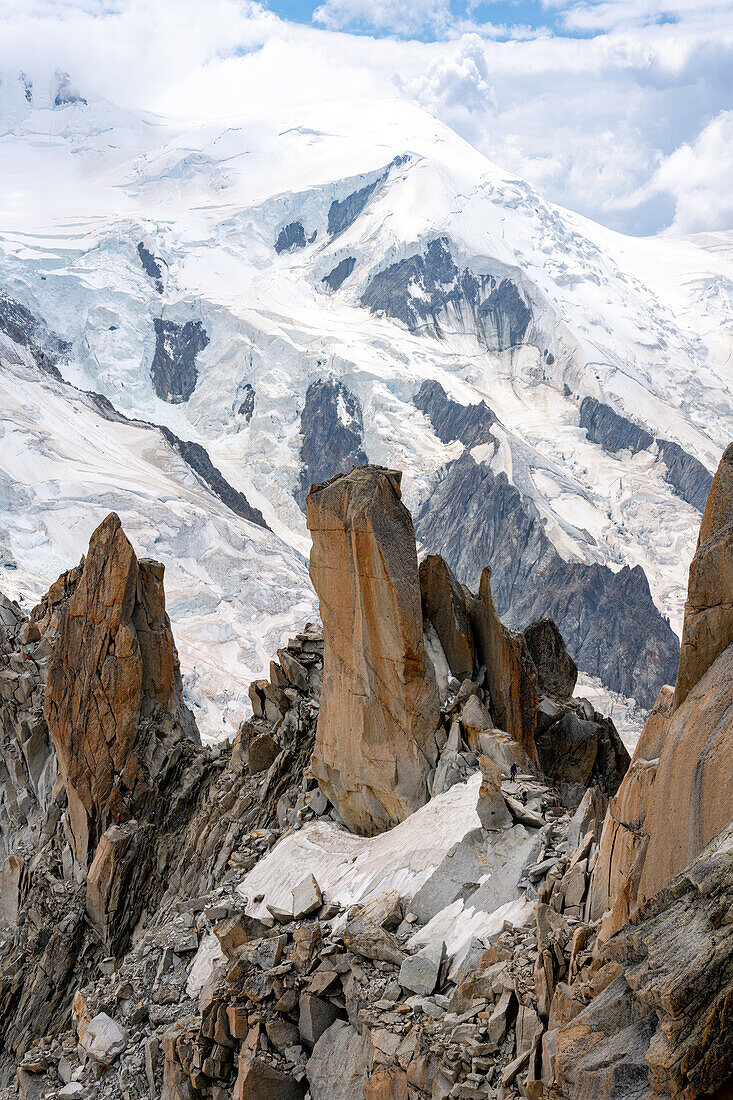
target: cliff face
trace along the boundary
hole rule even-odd
[[[181,738],[198,736],[192,716],[183,702],[179,664],[164,603],[163,566],[147,559],[139,562],[114,512],[92,534],[88,555],[70,581],[65,607],[54,609],[60,624],[49,671],[44,710],[66,788],[76,861],[85,868],[102,833],[118,814],[127,818],[149,813],[154,807],[156,783]]]
[[[598,917],[611,905],[614,914],[606,920],[606,935],[618,929],[635,907],[667,884],[733,819],[733,582],[733,446],[726,450],[712,484],[701,526],[697,551],[690,568],[690,584],[676,687],[663,689],[637,746],[631,767],[609,809],[594,877],[592,914]]]
[[[733,444],[726,449],[712,483],[703,515],[696,552],[690,567],[680,659],[675,694],[675,705],[680,706],[692,688],[714,661],[733,641]]]
[[[319,597],[324,633],[324,683],[315,749],[311,767],[322,788],[349,828],[367,836],[398,823],[428,799],[428,777],[437,760],[436,730],[439,716],[439,701],[433,666],[426,660],[415,540],[410,515],[401,501],[400,474],[377,467],[357,468],[313,489],[306,500],[308,526],[314,539],[309,573]]]

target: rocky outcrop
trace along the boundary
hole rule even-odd
[[[327,286],[329,290],[334,291],[340,288],[343,283],[353,271],[356,262],[356,258],[352,256],[348,256],[343,259],[328,273],[320,280]]]
[[[49,331],[35,315],[19,302],[0,289],[0,332],[4,333],[15,343],[27,348],[38,367],[58,381],[63,381],[57,364],[70,352],[70,344]]]
[[[147,248],[144,242],[138,242],[137,249],[141,264],[145,272],[154,284],[158,293],[162,294],[164,289],[163,280],[163,270],[160,263],[151,250]]]
[[[328,234],[333,237],[342,232],[353,224],[356,219],[362,212],[381,180],[377,179],[340,200],[335,200],[331,203],[328,214]]]
[[[57,86],[53,102],[55,107],[63,107],[71,105],[87,105],[87,100],[80,93],[71,82],[69,73],[60,70],[56,70],[55,75]]]
[[[606,566],[563,560],[545,533],[540,517],[502,472],[497,475],[485,464],[476,462],[468,451],[450,463],[415,517],[416,534],[427,551],[443,555],[459,581],[473,587],[487,562],[492,568],[491,590],[499,614],[508,627],[521,630],[542,617],[555,621],[577,666],[643,706],[651,707],[663,683],[674,681],[679,653],[678,641],[667,620],[656,609],[642,567],[614,572]]]
[[[605,947],[596,962],[596,973],[603,969],[618,976],[555,1036],[555,1086],[549,1095],[566,1100],[625,1100],[632,1098],[691,1100],[705,1096],[728,1097],[731,1093],[733,1034],[733,976],[731,972],[731,913],[733,909],[733,823],[729,823],[687,868],[643,906]]]
[[[402,321],[411,332],[427,329],[440,338],[445,330],[471,331],[490,351],[503,352],[532,338],[532,309],[519,285],[504,275],[476,274],[469,269],[459,269],[453,261],[449,240],[444,236],[430,242],[424,252],[415,254],[386,267],[375,274],[362,294],[362,304],[374,313],[382,313]]]
[[[652,446],[654,438],[650,432],[618,413],[608,405],[590,397],[585,397],[580,405],[580,426],[585,429],[589,439],[611,453],[628,450],[633,454]]]
[[[537,673],[522,635],[508,630],[500,621],[493,602],[491,587],[491,569],[486,567],[482,572],[478,595],[471,600],[470,614],[475,640],[478,661],[485,667],[492,708],[497,726],[508,733],[524,748],[530,758],[534,758],[534,744],[539,697],[537,687]]]
[[[243,398],[238,409],[238,415],[242,416],[247,424],[250,422],[254,412],[256,396],[254,388],[250,383],[245,383],[242,388]]]
[[[459,439],[468,448],[491,442],[496,446],[496,441],[491,432],[492,426],[497,422],[497,418],[485,402],[469,405],[464,405],[448,399],[441,385],[433,380],[425,380],[413,399],[415,406],[427,415],[438,438],[445,443]]]
[[[678,673],[675,694],[675,705],[679,706],[712,663],[733,641],[733,443],[724,453],[712,484],[703,515],[695,556],[690,566],[687,598]]]
[[[305,231],[302,223],[297,220],[288,224],[281,229],[275,243],[275,251],[279,254],[286,251],[291,252],[300,248],[304,248],[307,242]]]
[[[265,529],[269,529],[260,510],[251,505],[244,494],[234,488],[223,476],[220,470],[214,466],[205,448],[197,443],[182,440],[166,427],[161,425],[160,430],[170,445],[174,447],[183,459],[204,481],[220,500],[237,515]]]
[[[543,693],[565,699],[572,696],[576,686],[578,670],[576,665],[567,652],[563,637],[553,620],[545,618],[531,624],[524,631],[524,636],[529,652],[538,674],[539,687]]]
[[[110,514],[91,537],[88,556],[59,587],[66,599],[64,608],[52,607],[60,621],[48,677],[44,710],[67,794],[76,861],[85,868],[103,832],[119,813],[127,818],[154,811],[157,788],[182,738],[198,738],[193,718],[183,702],[179,664],[164,603],[162,566],[148,559],[138,560],[115,514]]]
[[[43,835],[53,830],[61,813],[61,800],[56,797],[57,766],[43,713],[44,684],[50,657],[49,647],[43,643],[38,626],[25,616],[18,605],[0,594],[0,761],[0,921],[4,927],[12,926],[16,920],[20,903],[24,865],[23,855],[39,844]]]
[[[363,438],[363,422],[361,406],[357,398],[341,381],[320,379],[309,385],[301,418],[301,442],[300,455],[303,466],[300,476],[299,503],[304,508],[306,496],[311,486],[328,480],[336,474],[348,472],[352,466],[366,464],[367,458],[362,448]]]
[[[585,397],[581,404],[580,413],[580,426],[586,430],[588,438],[611,453],[617,453],[622,450],[630,450],[632,454],[651,449],[655,442],[655,437],[648,431],[618,413],[609,406],[591,397]],[[656,440],[659,455],[665,465],[664,476],[678,495],[688,503],[702,511],[705,505],[712,479],[706,467],[675,442],[660,438]]]
[[[440,641],[452,675],[460,681],[473,676],[475,661],[475,644],[466,601],[466,593],[458,583],[445,562],[439,555],[429,555],[420,564],[419,577],[423,616],[432,624]]]
[[[206,331],[200,321],[188,321],[183,324],[174,321],[154,318],[156,345],[151,368],[151,377],[157,396],[170,403],[179,403],[187,401],[194,391],[198,377],[197,357],[208,345],[210,341]]]
[[[307,523],[313,539],[309,572],[319,598],[324,631],[324,682],[312,768],[320,786],[347,825],[357,833],[369,836],[399,822],[428,799],[428,777],[438,758],[435,734],[440,712],[434,672],[425,655],[415,539],[410,515],[401,500],[400,473],[377,467],[357,468],[313,489],[306,500]]]
[[[712,481],[711,474],[705,466],[675,442],[659,438],[657,442],[659,453],[666,467],[665,477],[680,497],[700,511],[704,509]]]

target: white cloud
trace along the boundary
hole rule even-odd
[[[667,193],[674,201],[676,208],[671,230],[682,233],[692,233],[714,228],[733,227],[733,189],[730,184],[733,177],[733,111],[723,111],[705,127],[693,142],[682,144],[661,162],[653,178],[637,199]]]
[[[100,94],[124,106],[195,118],[253,113],[320,100],[404,97],[419,104],[451,126],[495,162],[529,179],[546,197],[615,227],[629,232],[653,232],[674,224],[676,228],[719,228],[730,226],[730,75],[733,52],[733,28],[729,18],[705,19],[702,14],[723,0],[671,0],[677,23],[649,25],[663,0],[605,0],[599,4],[558,2],[557,13],[564,19],[607,21],[611,29],[584,39],[522,29],[510,40],[496,40],[496,27],[465,33],[466,22],[448,28],[446,40],[425,42],[376,37],[290,23],[247,0],[0,0],[0,67],[14,78],[23,69],[40,89],[62,68],[84,95]],[[369,19],[444,19],[446,4],[438,0],[418,6],[410,0],[377,0],[369,6]],[[358,21],[365,0],[325,0],[320,13],[338,3],[343,17]],[[632,26],[632,7],[647,26]]]
[[[451,16],[448,0],[327,0],[313,12],[313,20],[329,29],[338,30],[353,28],[392,32],[403,35],[419,34],[427,30],[440,35],[445,33],[450,26]]]

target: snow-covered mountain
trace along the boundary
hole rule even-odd
[[[0,291],[2,417],[0,519],[3,590],[32,600],[84,546],[103,513],[114,507],[137,543],[167,565],[169,602],[189,698],[201,708],[199,724],[212,737],[233,729],[245,710],[247,685],[286,634],[316,612],[305,563],[309,545],[302,505],[309,483],[364,459],[404,470],[403,489],[425,551],[443,552],[461,580],[475,587],[482,564],[491,563],[498,610],[513,626],[552,613],[584,671],[649,707],[660,682],[673,680],[687,575],[709,478],[733,430],[733,234],[629,239],[547,203],[526,183],[502,171],[429,115],[397,101],[311,105],[289,113],[249,113],[208,125],[120,111],[58,73],[44,88],[6,72],[0,91]]]

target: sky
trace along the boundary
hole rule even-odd
[[[627,234],[690,233],[733,228],[733,0],[319,0],[270,0],[269,4],[248,0],[0,0],[0,70],[8,80],[22,70],[43,84],[57,69],[66,70],[83,94],[104,96],[123,107],[199,119],[229,116],[331,99],[407,99],[435,115],[496,163],[528,180],[547,198]]]

